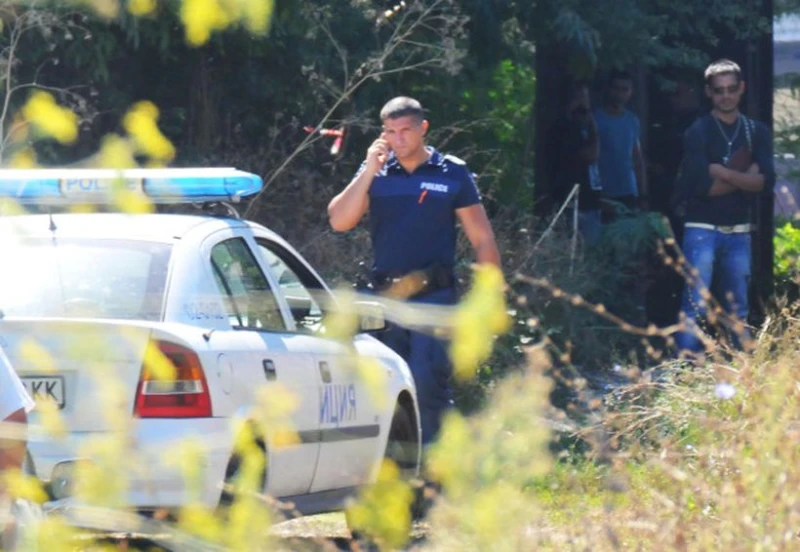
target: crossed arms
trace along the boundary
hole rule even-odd
[[[766,180],[757,163],[752,163],[744,173],[720,164],[709,164],[709,174],[713,180],[708,195],[712,197],[724,195],[738,191],[754,192],[758,192],[762,190]]]
[[[690,180],[697,183],[694,187],[694,195],[702,197],[718,197],[739,191],[750,192],[760,192],[771,183],[773,172],[771,142],[768,136],[760,136],[761,140],[757,140],[759,131],[757,127],[753,134],[754,151],[752,156],[744,149],[737,150],[731,158],[728,166],[710,161],[706,153],[706,139],[701,129],[693,127],[687,131],[685,143],[686,167]]]

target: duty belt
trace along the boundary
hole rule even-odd
[[[444,289],[452,288],[455,284],[455,278],[451,269],[438,266],[414,271],[403,274],[376,274],[373,278],[373,288],[377,291],[391,297],[407,299]]]
[[[733,225],[715,225],[704,223],[687,222],[684,226],[687,228],[697,228],[711,230],[726,234],[749,233],[753,230],[753,224],[748,223]]]

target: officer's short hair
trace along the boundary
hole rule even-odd
[[[734,74],[737,78],[737,82],[742,80],[742,72],[740,67],[738,64],[731,60],[723,58],[715,61],[708,66],[705,71],[704,76],[707,85],[711,86],[714,77],[727,74]]]
[[[401,117],[410,116],[414,118],[418,123],[424,121],[424,111],[419,101],[409,97],[401,96],[392,99],[384,105],[380,112],[380,118],[382,122],[388,119],[396,119]]]

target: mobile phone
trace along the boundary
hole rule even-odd
[[[391,146],[388,140],[387,139],[386,132],[381,132],[380,136],[379,138],[383,140],[386,144],[386,145],[388,152],[391,152],[392,151]]]

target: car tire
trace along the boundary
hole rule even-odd
[[[419,445],[416,426],[411,415],[405,407],[397,404],[392,420],[383,459],[392,461],[399,467],[401,480],[411,483],[417,497],[417,491],[413,481],[417,476],[419,456]],[[345,518],[353,540],[362,544],[367,550],[376,549],[376,544],[366,535],[354,527],[349,512],[345,509]],[[418,510],[417,505],[418,499],[411,504],[411,516],[412,522],[418,519]]]
[[[234,453],[229,460],[227,465],[223,482],[223,488],[220,496],[219,507],[222,510],[226,510],[235,502],[236,494],[230,489],[234,484],[241,470],[243,459],[240,454]],[[260,476],[260,480],[264,482],[264,486],[262,487],[262,491],[266,488],[267,466],[267,454],[266,447],[263,441],[257,439],[256,444],[263,454],[265,459],[264,467]]]
[[[401,479],[409,481],[416,477],[419,457],[419,446],[416,427],[411,416],[405,407],[398,405],[394,414],[384,455],[384,459],[393,461],[399,467]]]

